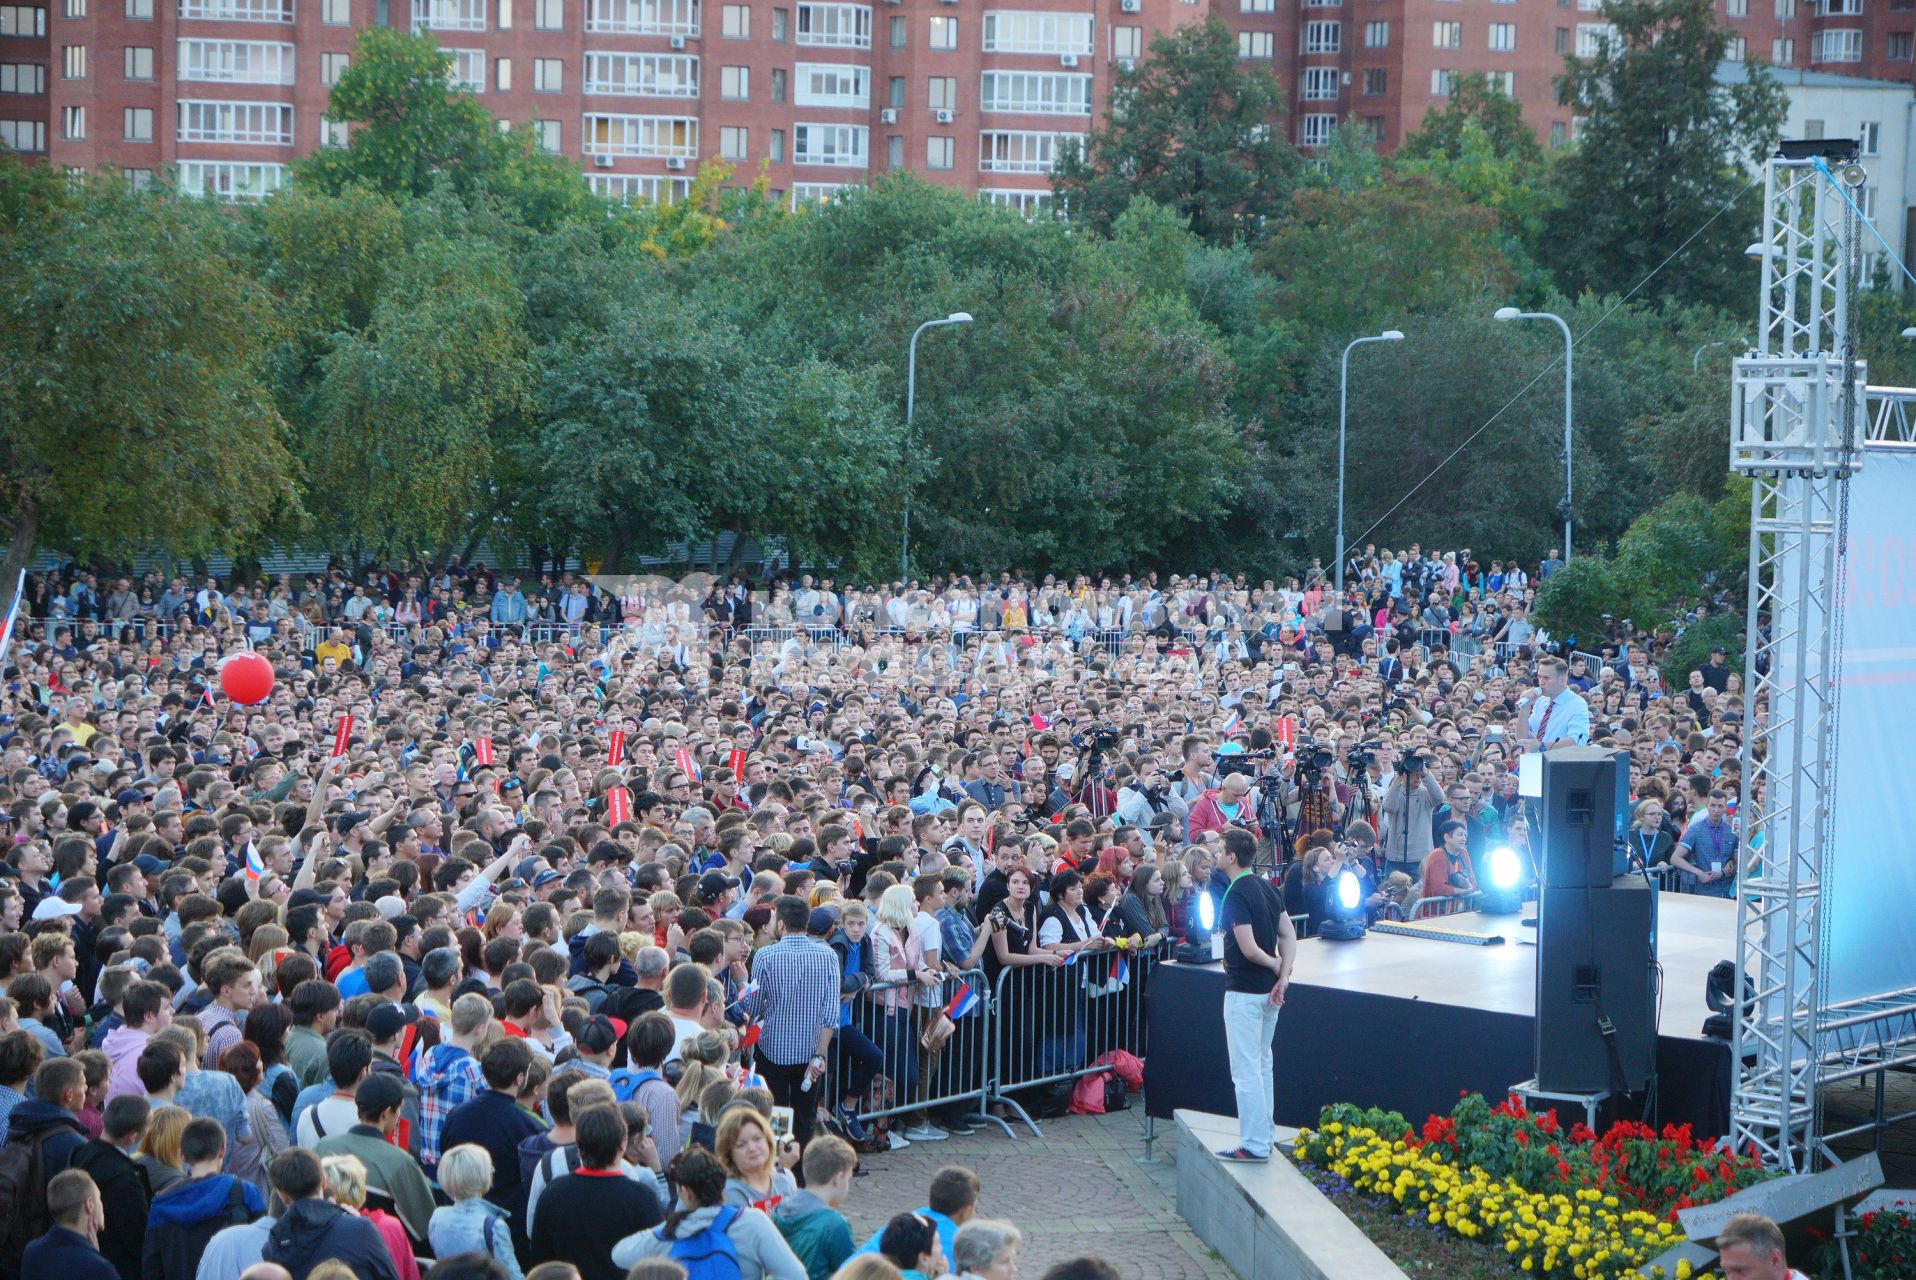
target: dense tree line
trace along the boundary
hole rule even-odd
[[[1363,350],[1352,371],[1349,530],[1355,541],[1465,543],[1487,555],[1539,553],[1559,524],[1561,406],[1555,330],[1490,320],[1506,303],[1563,314],[1582,338],[1575,361],[1579,547],[1620,544],[1645,512],[1708,524],[1722,490],[1726,346],[1691,373],[1696,348],[1748,333],[1746,244],[1757,211],[1744,167],[1775,138],[1781,98],[1761,74],[1733,90],[1711,78],[1724,36],[1703,0],[1624,0],[1606,7],[1619,41],[1559,86],[1590,118],[1580,148],[1547,153],[1508,101],[1472,78],[1392,156],[1379,158],[1350,126],[1310,166],[1269,126],[1282,95],[1213,22],[1166,36],[1113,89],[1117,111],[1056,173],[1056,217],[1024,218],[898,174],[797,213],[713,162],[679,203],[622,207],[592,196],[572,163],[541,153],[526,130],[498,131],[428,39],[367,31],[328,113],[356,124],[350,145],[302,161],[289,188],[259,206],[212,206],[159,190],[134,196],[109,174],[78,181],[0,160],[0,507],[13,568],[37,545],[95,557],[160,546],[185,554],[291,544],[437,559],[479,541],[626,566],[667,541],[731,529],[856,574],[888,572],[908,494],[920,567],[1085,570],[1204,564],[1273,571],[1328,556],[1335,499],[1339,351],[1354,336],[1397,327],[1407,341]],[[915,427],[904,427],[905,342],[919,322],[960,309],[976,323],[928,335],[921,350]],[[1865,351],[1894,346],[1904,307],[1888,290],[1865,306]],[[1642,286],[1643,274],[1702,226],[1695,242]]]

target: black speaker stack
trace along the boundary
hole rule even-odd
[[[1618,849],[1630,822],[1627,753],[1591,747],[1567,747],[1543,755],[1542,856],[1539,861],[1538,956],[1535,1009],[1535,1078],[1540,1091],[1559,1094],[1640,1093],[1654,1075],[1656,1039],[1656,986],[1653,891],[1642,877],[1619,875]]]

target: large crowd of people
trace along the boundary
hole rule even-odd
[[[666,1280],[1016,1276],[1019,1229],[974,1213],[984,1186],[962,1166],[938,1171],[925,1207],[856,1242],[845,1214],[861,1157],[1066,1105],[1091,1066],[1136,1051],[1141,970],[1196,929],[1201,898],[1256,865],[1303,936],[1328,919],[1331,878],[1356,871],[1369,916],[1403,918],[1471,902],[1491,850],[1531,851],[1515,770],[1522,753],[1573,742],[1628,750],[1637,857],[1682,890],[1733,896],[1739,863],[1741,680],[1719,654],[1672,689],[1657,670],[1668,635],[1613,634],[1562,653],[1528,618],[1536,584],[1560,567],[1555,551],[1530,565],[1413,547],[1354,553],[1339,591],[1321,569],[1285,583],[1219,576],[942,578],[853,589],[824,576],[677,585],[387,564],[241,582],[65,569],[32,576],[0,675],[0,1277],[144,1280]],[[248,648],[275,669],[270,695],[241,706],[222,693],[221,660]],[[1090,1257],[1053,1267],[1055,1280],[1101,1280],[1119,1272]],[[1100,997],[1117,1012],[1088,1036],[1081,1008]]]

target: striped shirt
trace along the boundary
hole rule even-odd
[[[821,940],[805,936],[788,936],[754,956],[751,977],[757,989],[740,1001],[747,1014],[762,1019],[760,1050],[769,1061],[785,1067],[807,1063],[814,1053],[820,1028],[836,1028],[839,1022],[840,969],[836,954]]]

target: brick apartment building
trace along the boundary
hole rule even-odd
[[[1081,135],[1102,115],[1115,64],[1139,57],[1154,34],[1215,12],[1237,33],[1242,57],[1270,61],[1290,98],[1292,135],[1302,147],[1321,145],[1343,117],[1365,121],[1385,149],[1395,146],[1463,71],[1488,71],[1516,98],[1546,143],[1562,146],[1574,125],[1551,91],[1565,52],[1589,49],[1604,31],[1596,0],[737,0],[0,0],[0,143],[74,170],[113,164],[139,182],[176,165],[183,189],[254,199],[280,185],[294,156],[343,140],[342,127],[324,119],[329,87],[346,66],[357,30],[377,24],[431,32],[455,58],[455,73],[501,120],[535,121],[547,148],[579,159],[592,186],[611,195],[670,198],[684,189],[702,158],[724,157],[747,179],[764,163],[774,190],[804,200],[894,166],[1027,210],[1049,199],[1047,176],[1061,137]],[[1915,0],[1722,0],[1742,57],[1909,83]]]

